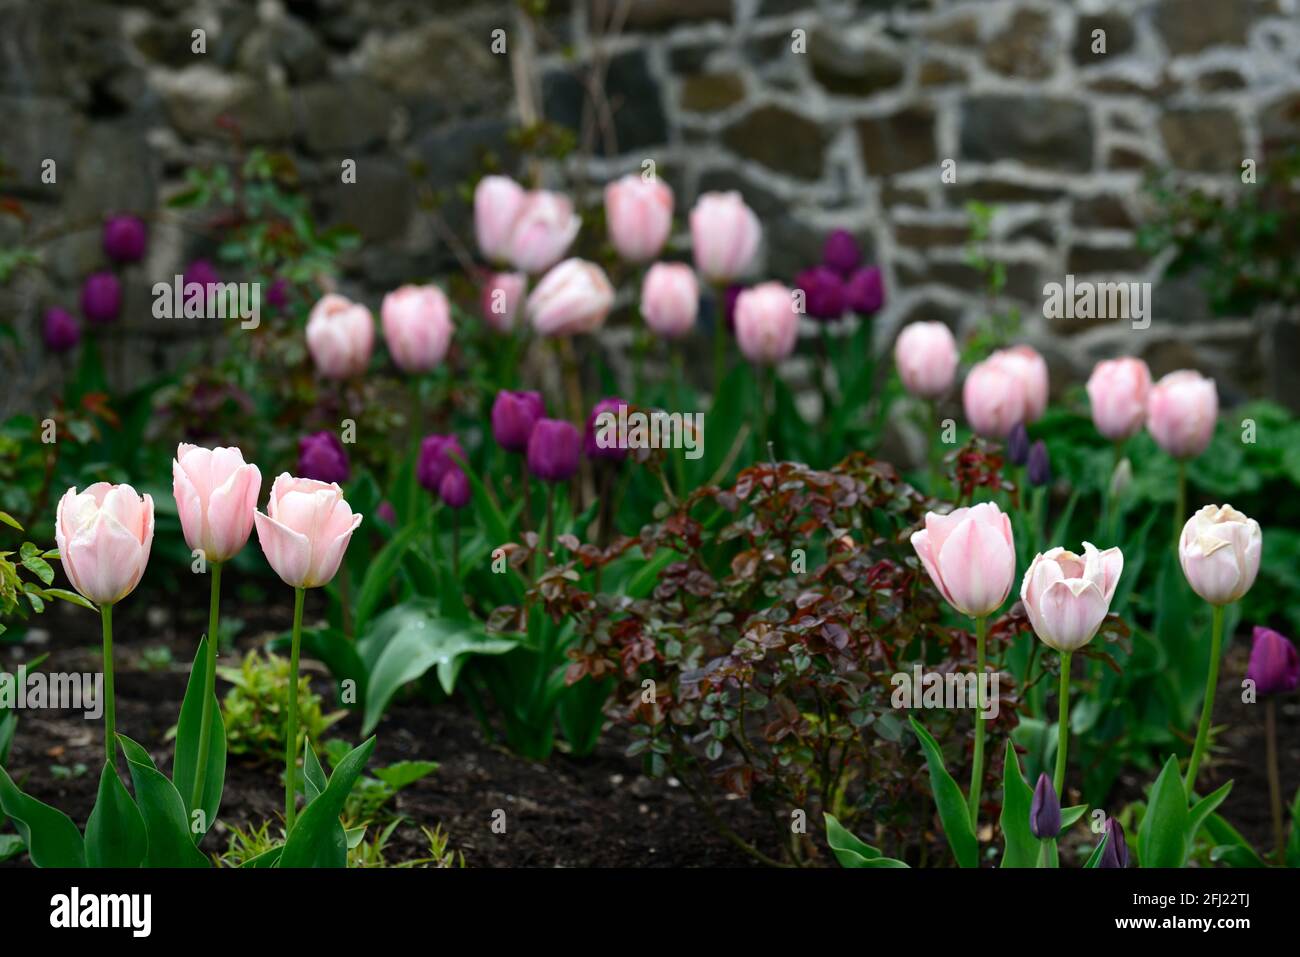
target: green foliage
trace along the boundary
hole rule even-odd
[[[262,653],[254,649],[246,654],[238,668],[218,668],[218,675],[233,685],[223,700],[227,749],[230,754],[251,754],[269,760],[282,759],[287,728],[289,660],[269,652]],[[311,691],[309,677],[300,674],[298,696],[298,727],[308,740],[320,740],[326,731],[345,716],[345,712],[324,713],[320,696]]]

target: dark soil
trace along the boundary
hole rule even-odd
[[[401,791],[388,808],[404,819],[385,848],[389,863],[425,857],[429,847],[420,827],[440,825],[470,867],[750,866],[754,861],[720,836],[676,781],[644,777],[638,761],[621,753],[627,739],[621,728],[609,729],[594,755],[580,759],[558,752],[542,763],[522,759],[490,740],[478,722],[457,700],[432,705],[412,696],[392,706],[378,729],[372,768],[403,760],[439,761],[439,770]],[[117,729],[147,747],[162,772],[170,775],[172,744],[164,738],[178,715],[201,622],[178,628],[161,609],[150,611],[148,625],[122,605],[115,626]],[[30,795],[57,807],[83,826],[94,802],[102,759],[102,722],[85,720],[78,711],[23,711],[7,770]],[[209,852],[226,850],[232,826],[246,829],[269,820],[277,831],[283,811],[282,765],[231,755],[219,821],[202,846]],[[19,663],[45,651],[51,652],[42,670],[95,671],[99,666],[97,618],[81,609],[68,608],[38,622],[52,632],[47,644],[0,651],[0,669],[13,671]],[[772,827],[743,800],[727,802],[720,814],[730,827],[769,854],[777,854]],[[292,616],[288,606],[262,610],[263,629],[249,623],[236,643],[239,653],[260,646]],[[360,738],[360,716],[353,713],[326,733],[356,743]],[[149,670],[142,652],[167,647],[173,658],[169,668]],[[333,701],[332,683],[318,666],[312,671],[313,689]],[[494,833],[491,826],[496,809],[505,811],[506,833]],[[73,768],[80,764],[87,769],[75,777],[53,773],[51,767]],[[218,679],[218,696],[229,687]]]

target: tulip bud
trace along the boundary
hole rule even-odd
[[[150,495],[139,496],[130,485],[117,485],[102,482],[91,485],[79,494],[75,488],[69,488],[57,505],[55,535],[62,565],[74,588],[84,597],[96,605],[112,605],[126,596],[138,585],[148,561],[154,534],[154,504]]]
[[[1145,362],[1134,358],[1120,358],[1099,362],[1095,367],[1086,385],[1094,425],[1103,436],[1113,441],[1126,439],[1140,430],[1147,417],[1147,401],[1151,386],[1151,375]]]
[[[209,449],[181,443],[172,464],[174,497],[187,546],[192,550],[202,549],[208,562],[225,562],[243,549],[251,532],[261,485],[261,474],[256,465],[245,463],[241,450],[236,447]]]
[[[530,473],[537,477],[550,482],[561,482],[570,478],[577,472],[582,442],[578,430],[569,422],[551,419],[541,419],[534,428],[529,440],[527,452],[527,463]]]
[[[1117,464],[1112,474],[1109,485],[1109,496],[1112,501],[1116,501],[1123,497],[1132,482],[1132,466],[1129,458],[1125,457]]]
[[[1257,522],[1226,503],[1223,507],[1207,505],[1188,519],[1179,537],[1179,560],[1189,584],[1200,597],[1212,605],[1226,605],[1241,598],[1252,586],[1258,573],[1262,548],[1262,535]]]
[[[353,303],[344,296],[332,293],[326,295],[313,306],[305,330],[307,346],[316,367],[323,376],[333,379],[343,379],[364,373],[369,365],[374,339],[374,323],[371,313],[365,306]]]
[[[221,282],[221,277],[210,261],[205,259],[197,259],[187,264],[182,279],[182,298],[185,305],[196,299],[200,301],[200,308],[206,310],[215,290],[211,287]]]
[[[266,513],[256,512],[254,518],[259,541],[268,562],[285,583],[296,588],[320,587],[329,583],[337,573],[353,532],[361,524],[362,515],[353,513],[339,486],[281,473],[273,483]]]
[[[1061,831],[1061,808],[1059,798],[1051,779],[1046,773],[1041,773],[1033,793],[1030,812],[1030,829],[1034,836],[1041,840],[1055,839]]]
[[[1107,818],[1106,827],[1107,841],[1098,865],[1099,868],[1127,868],[1129,863],[1129,856],[1123,828],[1119,821],[1114,818]]]
[[[679,263],[657,263],[646,272],[641,294],[641,312],[647,326],[655,333],[666,338],[677,338],[691,331],[696,322],[699,304],[699,292],[698,283],[690,266]]]
[[[733,192],[713,192],[701,194],[690,214],[690,225],[696,270],[708,281],[716,284],[733,280],[746,273],[753,264],[762,238],[762,226],[754,212],[744,202],[740,194]]]
[[[861,315],[870,315],[876,313],[883,307],[885,299],[883,284],[883,274],[879,268],[874,266],[859,269],[852,273],[845,287],[846,302],[850,310]]]
[[[78,344],[80,336],[80,330],[74,316],[60,307],[50,307],[44,314],[42,325],[42,338],[46,346],[51,352],[60,353],[68,351]]]
[[[88,321],[95,324],[103,324],[116,320],[120,314],[122,303],[122,287],[117,277],[112,272],[100,272],[89,275],[84,281],[80,296],[80,305],[83,314]]]
[[[561,263],[546,273],[528,297],[526,309],[529,320],[535,331],[544,336],[559,336],[593,332],[601,327],[614,301],[614,290],[603,270],[595,264],[576,258]]]
[[[1029,459],[1030,443],[1026,427],[1023,423],[1018,423],[1011,431],[1007,438],[1007,453],[1009,461],[1018,466],[1025,466]]]
[[[346,483],[350,476],[350,468],[347,453],[337,435],[330,431],[322,431],[299,438],[298,474],[302,477],[325,483]]]
[[[466,473],[460,467],[454,467],[446,471],[439,483],[438,490],[439,497],[448,507],[459,510],[467,506],[471,499],[471,487]]]
[[[911,394],[928,399],[938,398],[951,389],[959,359],[955,339],[947,326],[940,322],[915,322],[909,324],[900,333],[894,347],[894,361],[904,386]]]
[[[145,223],[137,217],[128,215],[112,216],[105,224],[103,235],[103,247],[106,255],[115,262],[126,263],[139,261],[143,256],[145,251],[147,234]]]
[[[1041,416],[1046,406],[1048,389],[1048,370],[1045,362],[1035,350],[1024,345],[998,351],[971,369],[963,386],[963,404],[967,420],[976,432],[988,438],[1004,438],[1017,423],[1030,424]]]
[[[664,246],[671,229],[674,200],[672,189],[658,179],[629,174],[606,186],[604,196],[607,226],[610,240],[622,259],[639,264],[654,258]]]
[[[925,515],[925,528],[912,534],[910,540],[932,581],[949,604],[964,615],[977,618],[988,615],[1002,605],[1010,591],[1015,574],[1016,556],[1009,518],[995,504],[988,502],[957,509],[947,515],[930,512]]]
[[[449,470],[460,467],[456,459],[465,460],[465,456],[456,435],[429,435],[422,440],[417,465],[417,480],[421,486],[435,494],[439,493],[442,480]]]
[[[386,294],[381,304],[381,321],[387,347],[396,365],[404,372],[411,374],[430,371],[442,361],[446,355],[453,332],[449,303],[445,294],[438,287],[406,285]]]
[[[1206,449],[1213,435],[1218,415],[1218,397],[1215,382],[1195,371],[1181,370],[1165,375],[1150,390],[1147,405],[1147,429],[1161,449],[1176,459],[1189,459],[1198,456]]]
[[[503,262],[509,258],[511,236],[526,195],[524,189],[510,178],[502,176],[486,176],[480,180],[476,187],[474,197],[474,216],[477,245],[485,258],[493,262]]]
[[[584,436],[584,451],[588,458],[621,461],[627,457],[628,450],[620,445],[602,446],[597,440],[597,421],[601,415],[608,413],[616,417],[620,407],[626,405],[625,400],[614,397],[605,397],[594,405],[586,421]]]
[[[1075,652],[1092,640],[1107,614],[1123,569],[1123,555],[1117,547],[1099,551],[1090,543],[1084,542],[1084,555],[1080,556],[1060,547],[1053,548],[1033,559],[1023,579],[1020,595],[1033,631],[1045,644],[1063,653]]]
[[[823,246],[823,264],[833,270],[842,277],[848,277],[857,269],[861,260],[861,252],[857,242],[852,233],[844,229],[834,229],[828,235]]]
[[[1050,459],[1045,445],[1042,440],[1037,440],[1030,448],[1027,465],[1027,476],[1030,484],[1037,487],[1047,486],[1051,480]]]
[[[529,193],[522,204],[510,238],[510,261],[517,270],[531,274],[544,273],[560,260],[579,232],[581,220],[574,212],[572,202],[562,194],[538,190]]]
[[[516,392],[501,390],[495,398],[491,412],[491,424],[494,438],[501,447],[510,452],[521,453],[526,451],[529,438],[537,421],[545,416],[544,403],[540,393],[528,391]]]
[[[844,283],[838,273],[826,266],[819,265],[800,272],[795,278],[795,286],[805,293],[805,311],[810,317],[825,321],[831,321],[841,319],[845,311],[846,299]]]
[[[491,275],[483,286],[481,304],[483,317],[489,326],[499,333],[507,333],[513,330],[527,288],[527,276],[523,273],[513,273],[504,272]]]
[[[1295,646],[1286,638],[1274,630],[1256,625],[1253,630],[1253,642],[1246,677],[1254,682],[1259,694],[1283,694],[1293,692],[1300,683],[1300,663]]]
[[[791,291],[779,282],[765,282],[744,291],[738,297],[735,310],[735,324],[737,344],[743,355],[751,362],[767,365],[775,365],[790,355],[795,349],[799,317],[795,310]]]
[[[375,509],[375,517],[380,520],[391,526],[396,526],[397,522],[397,514],[392,504],[387,500],[382,500]]]

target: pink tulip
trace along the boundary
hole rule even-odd
[[[943,395],[952,387],[958,362],[958,352],[955,340],[947,325],[941,322],[914,322],[904,328],[897,339],[894,352],[896,366],[905,388],[912,394],[922,398],[933,399]]]
[[[318,587],[329,583],[337,572],[353,532],[361,523],[362,515],[353,513],[337,484],[294,477],[282,472],[273,483],[266,513],[254,513],[259,541],[268,562],[285,583],[296,588]]]
[[[1174,458],[1187,459],[1199,456],[1207,447],[1213,435],[1218,413],[1218,395],[1214,381],[1193,370],[1180,370],[1164,376],[1151,388],[1147,405],[1147,428],[1159,447]]]
[[[515,222],[509,245],[510,253],[509,258],[515,268],[529,274],[544,273],[561,259],[579,231],[581,220],[574,212],[572,203],[567,197],[553,192],[538,190],[528,194]]]
[[[724,193],[712,192],[701,195],[689,216],[696,270],[707,280],[715,284],[728,282],[746,273],[752,266],[762,238],[762,226],[754,212],[745,204],[740,194],[734,191]]]
[[[342,379],[362,374],[368,367],[374,340],[374,325],[371,313],[365,306],[354,303],[342,295],[331,293],[321,298],[312,309],[306,327],[306,342],[316,368],[325,378]]]
[[[667,338],[676,338],[689,333],[696,323],[699,303],[699,287],[693,271],[688,265],[677,263],[657,263],[646,272],[641,294],[641,311],[647,326],[658,335]]]
[[[611,243],[624,260],[635,263],[646,262],[659,254],[668,238],[671,229],[674,201],[672,189],[659,180],[630,174],[606,186],[604,195],[607,226]]]
[[[192,550],[201,550],[207,562],[219,563],[229,560],[243,548],[251,531],[261,484],[261,473],[256,465],[246,464],[240,449],[234,447],[209,449],[181,443],[172,465],[174,496],[187,546]]]
[[[154,504],[150,495],[139,496],[129,484],[115,485],[100,481],[79,494],[74,487],[68,489],[57,505],[55,537],[63,567],[76,590],[92,603],[102,606],[115,604],[131,592],[139,583],[148,561],[154,533]]]
[[[1009,518],[995,504],[986,502],[956,510],[946,515],[930,512],[925,516],[925,528],[911,535],[911,542],[931,579],[945,599],[954,609],[970,617],[985,617],[999,608],[1009,594],[1015,574],[1016,556]]]
[[[1139,359],[1126,357],[1098,362],[1086,385],[1093,420],[1098,431],[1109,440],[1118,441],[1129,438],[1141,428],[1146,419],[1148,398],[1152,380],[1147,364]]]
[[[496,332],[507,333],[513,331],[527,287],[527,276],[523,273],[502,272],[491,275],[483,286],[481,297],[481,306],[484,319]]]
[[[1108,612],[1123,568],[1123,557],[1120,549],[1114,547],[1099,552],[1092,543],[1084,542],[1084,553],[1082,557],[1059,546],[1035,557],[1024,577],[1020,594],[1034,632],[1045,644],[1063,653],[1071,653],[1090,643]]]
[[[388,349],[396,365],[406,373],[428,372],[442,362],[447,353],[453,331],[449,305],[446,295],[436,286],[405,285],[385,295],[381,307],[381,322]]]
[[[474,214],[477,245],[482,255],[491,262],[498,263],[508,261],[510,254],[510,244],[516,221],[523,206],[526,194],[524,189],[516,182],[505,176],[486,176],[480,180],[476,187],[474,197]]]
[[[1046,406],[1048,390],[1048,374],[1046,364],[1040,355],[1028,346],[1022,345],[996,352],[970,370],[963,387],[963,404],[967,420],[976,432],[988,438],[1003,438],[1018,424],[1029,424],[1041,416]]]
[[[614,290],[602,269],[595,264],[574,258],[560,263],[544,276],[528,298],[526,309],[529,320],[536,331],[543,336],[558,336],[592,332],[601,327],[614,301]]]
[[[735,333],[738,346],[743,355],[752,362],[767,365],[774,365],[789,356],[796,346],[799,319],[791,289],[778,282],[773,281],[759,284],[741,292],[736,301],[734,316]]]
[[[1207,505],[1194,514],[1184,525],[1179,541],[1179,559],[1186,578],[1194,591],[1204,600],[1213,605],[1225,605],[1243,597],[1252,586],[1258,573],[1262,549],[1262,533],[1256,521],[1226,504],[1222,506]]]

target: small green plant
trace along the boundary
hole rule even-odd
[[[439,763],[431,761],[401,761],[375,770],[374,776],[362,776],[355,785],[346,802],[343,814],[345,826],[349,828],[363,826],[376,821],[397,820],[399,816],[385,810],[385,806],[403,789],[437,770]],[[331,767],[336,767],[353,748],[350,744],[340,739],[332,739],[324,744],[325,759]]]
[[[228,752],[232,754],[249,754],[275,761],[283,757],[289,690],[289,660],[268,652],[262,653],[255,649],[246,655],[238,668],[218,668],[218,674],[234,686],[226,695],[224,706]],[[308,677],[300,676],[298,680],[298,723],[309,740],[319,740],[328,729],[346,714],[342,711],[326,714],[322,710],[320,696],[311,691]]]

